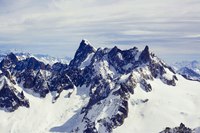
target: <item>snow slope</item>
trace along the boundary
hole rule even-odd
[[[177,82],[177,86],[170,86],[163,84],[161,80],[157,79],[148,82],[152,85],[153,90],[148,93],[142,89],[139,85],[135,88],[135,94],[133,94],[129,100],[129,115],[122,126],[114,129],[114,133],[133,133],[157,133],[161,131],[166,127],[174,127],[180,124],[181,122],[192,128],[199,127],[200,123],[200,96],[199,98],[200,90],[200,82],[191,81],[187,80],[180,76],[178,76],[179,81]],[[75,120],[71,120],[74,115],[88,102],[88,96],[89,90],[85,87],[75,89],[70,98],[67,98],[68,91],[63,92],[59,98],[56,103],[52,104],[52,98],[49,93],[45,99],[38,98],[31,95],[25,93],[25,95],[29,100],[31,104],[31,108],[28,109],[21,107],[13,113],[8,113],[0,110],[0,132],[3,133],[28,133],[33,133],[60,132],[65,132],[70,126],[75,124]],[[102,113],[103,116],[107,113]],[[19,86],[18,88],[19,92],[20,90]],[[70,124],[67,122],[70,121]]]
[[[87,95],[88,95],[87,88],[82,87],[82,88],[77,89],[81,91],[79,91],[75,90],[72,95],[68,99],[68,91],[63,92],[58,100],[54,104],[50,101],[52,101],[52,97],[49,93],[45,99],[35,97],[26,93],[25,92],[25,96],[29,99],[31,108],[28,109],[21,107],[19,109],[12,113],[4,112],[5,111],[0,111],[0,133],[44,133],[49,132],[50,128],[54,126],[63,124],[63,123],[76,113],[88,100]],[[18,87],[19,91],[22,88]]]
[[[189,128],[195,128],[200,126],[200,96],[199,98],[200,90],[200,82],[191,81],[187,80],[180,76],[178,76],[179,81],[177,82],[177,86],[170,86],[163,84],[160,80],[156,79],[153,81],[149,81],[153,88],[152,92],[147,93],[138,86],[135,90],[135,94],[130,96],[129,105],[129,115],[127,119],[125,119],[125,123],[121,126],[114,130],[114,133],[124,133],[122,132],[131,133],[157,133],[161,131],[166,127],[173,127],[178,126],[181,122],[186,124]],[[146,99],[149,101],[143,103]]]

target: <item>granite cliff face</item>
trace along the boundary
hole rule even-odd
[[[0,90],[0,109],[3,109],[8,112],[12,112],[16,110],[20,106],[21,106],[29,108],[30,106],[28,99],[25,98],[23,91],[19,92],[15,87],[13,83],[11,83],[7,77],[5,77],[1,72],[0,77],[0,85],[1,83]]]

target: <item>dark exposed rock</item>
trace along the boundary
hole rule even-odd
[[[10,54],[0,63],[2,67],[1,68],[1,69],[3,73],[11,82],[15,83],[15,80],[11,77],[16,77],[16,80],[18,84],[22,84],[22,85],[26,90],[27,91],[32,93],[32,92],[37,94],[41,97],[46,97],[46,94],[50,93],[49,92],[49,91],[53,91],[62,92],[62,90],[66,90],[75,86],[67,75],[65,71],[68,67],[69,66],[61,63],[56,63],[51,67],[49,64],[45,65],[43,62],[39,61],[33,57],[28,58],[21,60],[17,60],[16,56],[14,54]]]
[[[69,78],[66,74],[59,74],[61,75],[56,75],[51,78],[53,79],[50,79],[50,85],[49,83],[50,87],[50,90],[53,91],[59,91],[58,87],[59,88],[64,90],[73,89],[74,87],[74,86],[70,79]]]
[[[171,128],[168,127],[163,131],[159,133],[193,133],[192,129],[191,129],[187,127],[182,123],[181,123],[179,127]]]
[[[160,76],[161,75],[165,74],[166,72],[164,68],[161,64],[154,62],[156,61],[151,61],[150,66],[149,64],[149,68],[151,72],[153,77],[156,78]]]
[[[32,69],[25,69],[21,72],[18,71],[15,76],[16,76],[16,79],[19,84],[22,84],[24,88],[32,91],[35,93],[39,94],[40,97],[45,97],[46,95],[49,91],[48,84],[47,85],[48,81],[48,78],[50,78],[46,76],[46,71],[39,70],[35,70],[35,71]]]
[[[124,64],[123,55],[122,56],[122,51],[115,46],[116,47],[112,48],[108,54],[109,63],[115,68],[116,68],[116,70],[122,73],[124,71],[121,69]]]
[[[14,80],[12,75],[10,71],[4,68],[1,69],[3,75],[4,75],[14,84],[16,84],[15,80]]]
[[[109,64],[111,64],[118,72],[122,74],[131,72],[132,70],[141,64],[141,61],[136,60],[135,58],[137,54],[140,51],[136,48],[135,47],[129,50],[123,50],[123,51],[119,49],[115,46],[113,49],[112,48],[108,54],[108,60]],[[129,67],[125,67],[128,65],[130,65]]]
[[[11,112],[15,111],[18,107],[23,106],[29,108],[29,102],[25,97],[23,93],[24,92],[19,92],[13,87],[9,85],[8,84],[6,78],[1,78],[1,79],[0,83],[3,84],[2,88],[0,88],[0,108],[5,110],[6,111]]]
[[[86,70],[85,68],[84,71],[81,70],[77,68],[71,68],[73,69],[68,69],[67,68],[66,73],[70,78],[75,86],[81,86],[85,83],[86,79],[89,79],[87,78],[85,77],[88,75],[87,71],[84,75],[84,73]]]
[[[87,106],[84,108],[84,110],[82,110],[82,114],[84,111],[87,113],[88,109],[90,108],[95,104],[104,99],[109,95],[110,91],[110,87],[108,82],[104,80],[100,81],[102,80],[99,80],[99,84],[95,84],[97,85],[93,84],[94,85],[96,86],[91,87],[90,95],[90,99]],[[92,89],[94,88],[92,87],[96,88],[94,92],[93,91]],[[99,77],[98,79],[100,79]]]
[[[172,79],[170,79],[162,78],[162,80],[165,84],[169,85],[176,86],[175,78],[176,79],[174,76]]]
[[[151,85],[146,82],[146,80],[142,79],[140,83],[141,88],[147,92],[150,92],[152,89]]]
[[[58,62],[52,65],[52,71],[56,73],[58,73],[62,72],[69,67],[68,66],[67,64],[63,64],[59,62]]]
[[[112,122],[108,122],[106,119],[102,119],[98,120],[98,123],[101,123],[101,126],[104,126],[106,128],[108,133],[111,133],[112,132],[114,127]]]
[[[48,89],[46,78],[42,75],[41,71],[38,71],[34,79],[34,90],[33,88],[34,92],[35,92],[41,95],[39,96],[41,97],[45,97],[48,92],[49,94],[49,87]]]
[[[146,63],[150,61],[150,57],[149,48],[150,47],[146,46],[145,49],[144,49],[139,57],[140,61],[143,61],[141,62]]]
[[[1,68],[7,69],[11,69],[9,68],[15,67],[15,65],[18,60],[16,56],[12,53],[8,54],[0,63],[0,68],[3,69]]]
[[[14,63],[16,63],[18,60],[15,54],[11,52],[11,53],[7,55],[7,59],[8,58]]]
[[[121,126],[123,124],[126,117],[126,111],[125,114],[116,114],[112,119],[111,117],[111,121],[113,122],[114,127]]]
[[[89,123],[86,128],[83,132],[84,133],[98,133],[97,129],[95,127],[95,123],[93,122],[94,123],[87,122]]]
[[[30,89],[31,88],[34,86],[34,80],[35,76],[33,70],[25,70],[25,72],[21,74],[19,78],[22,78],[17,80],[20,81],[24,81],[23,87],[26,88]]]
[[[49,67],[49,65],[45,65],[44,63],[37,60],[33,57],[29,57],[31,58],[28,58],[24,60],[17,62],[16,65],[15,70],[20,71],[25,70],[23,69],[36,70],[40,70],[40,69],[44,70]]]
[[[178,79],[176,75],[174,75],[173,78],[174,80],[178,81]]]
[[[75,54],[74,59],[70,62],[69,66],[71,67],[69,68],[76,68],[80,66],[82,62],[86,59],[88,55],[95,52],[96,51],[86,40],[82,40],[82,42],[81,42],[79,47]]]

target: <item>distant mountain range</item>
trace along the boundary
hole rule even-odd
[[[187,79],[192,80],[200,81],[200,62],[196,61],[185,61],[181,62],[178,62],[174,64],[173,63],[174,68],[176,71],[178,73]]]
[[[9,132],[30,133],[44,133],[48,132],[65,133],[131,133],[157,133],[162,131],[162,133],[174,133],[179,131],[182,133],[199,133],[200,119],[200,113],[199,109],[200,103],[200,82],[187,80],[175,72],[173,68],[167,64],[149,50],[147,45],[142,51],[135,47],[126,50],[122,50],[117,47],[109,48],[95,48],[86,40],[82,40],[79,47],[76,52],[74,58],[67,64],[43,55],[35,56],[29,55],[22,53],[10,53],[4,56],[0,63],[0,132],[5,133]],[[191,128],[187,128],[184,124],[191,126]],[[184,123],[178,127],[179,123]]]
[[[54,57],[51,56],[46,54],[34,54],[23,52],[18,51],[14,50],[16,51],[8,50],[10,51],[0,51],[0,61],[4,59],[6,56],[7,55],[10,53],[14,53],[17,57],[20,60],[27,59],[25,58],[33,57],[40,61],[45,62],[43,63],[48,64],[52,65],[57,62],[60,62],[64,64],[68,64],[70,62],[71,58],[69,57],[62,58]]]

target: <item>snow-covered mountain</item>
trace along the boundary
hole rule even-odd
[[[124,133],[157,133],[162,131],[167,127],[177,127],[181,122],[194,129],[200,126],[200,113],[199,109],[200,103],[200,83],[187,80],[174,72],[172,68],[165,63],[154,54],[149,51],[148,45],[141,51],[136,47],[126,50],[122,50],[116,47],[112,48],[95,48],[86,40],[82,40],[79,47],[69,65],[61,63],[56,63],[52,65],[47,64],[33,57],[29,57],[22,59],[12,53],[8,54],[0,63],[1,75],[0,84],[0,107],[3,111],[0,111],[0,132],[17,132],[24,133],[30,132],[34,133],[55,132],[78,133]]]
[[[174,68],[176,71],[178,73],[187,79],[191,80],[200,81],[200,62],[196,61],[185,61],[181,62],[178,62],[174,64],[173,63]]]

